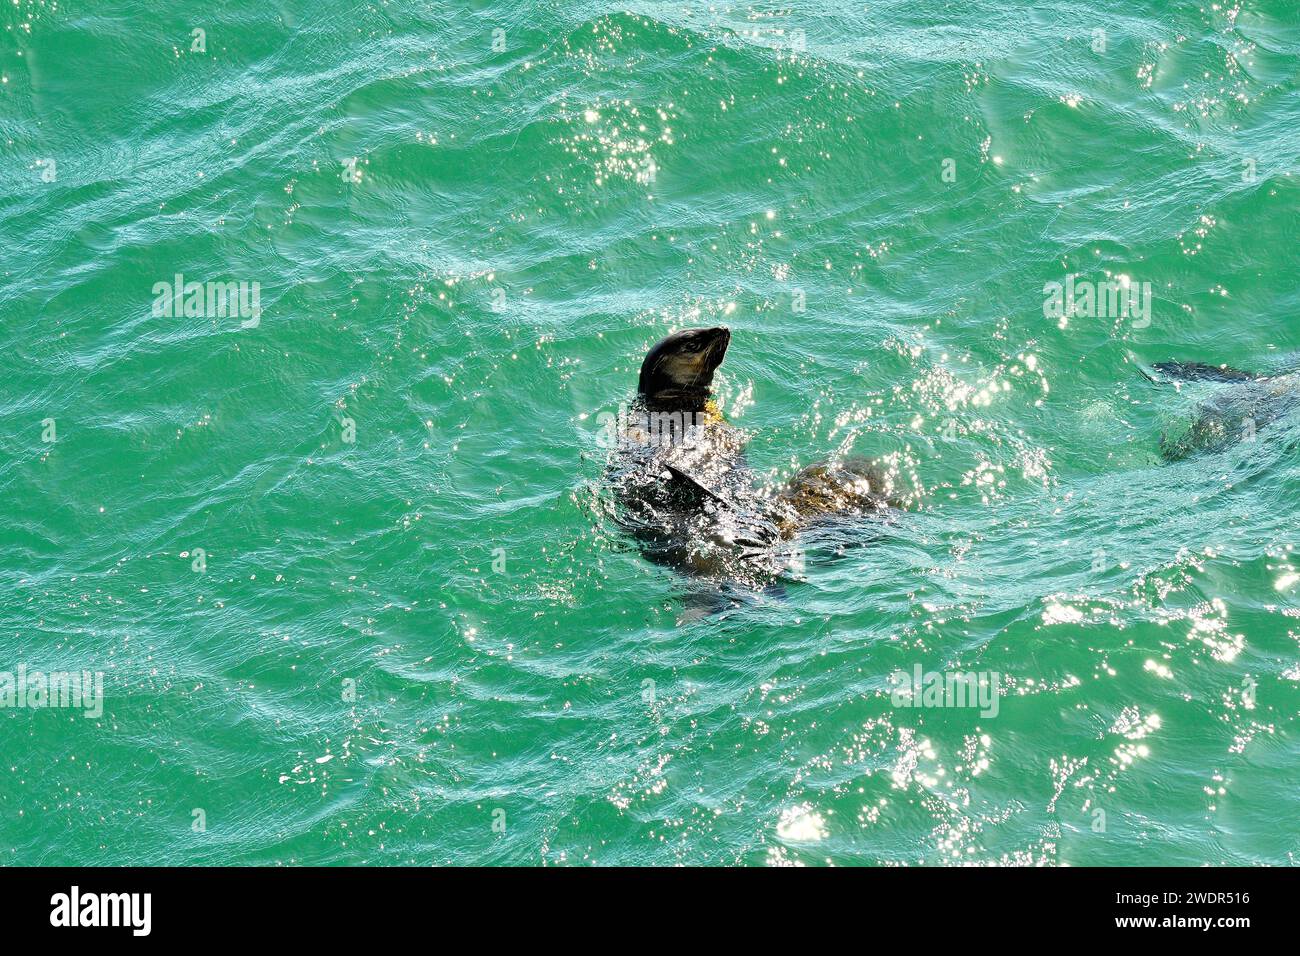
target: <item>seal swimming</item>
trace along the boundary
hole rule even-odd
[[[1155,363],[1153,369],[1177,381],[1222,383],[1225,387],[1198,405],[1196,417],[1187,431],[1175,437],[1163,435],[1160,442],[1161,455],[1168,462],[1180,461],[1198,454],[1220,452],[1239,441],[1253,439],[1257,431],[1285,416],[1300,406],[1300,373],[1293,372],[1277,375],[1262,375],[1229,367],[1193,362],[1171,362]]]
[[[793,552],[791,539],[810,524],[832,516],[871,514],[896,506],[879,471],[864,458],[820,462],[803,469],[775,494],[759,487],[745,456],[746,433],[726,421],[713,398],[712,381],[732,339],[729,328],[690,328],[667,336],[650,349],[641,366],[636,397],[620,426],[618,440],[609,460],[607,476],[615,491],[618,522],[633,535],[647,558],[724,589],[766,590],[789,565]]]

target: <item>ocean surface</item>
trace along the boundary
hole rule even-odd
[[[520,3],[15,1],[0,9],[0,673],[102,673],[102,710],[13,701],[0,710],[0,862],[7,864],[1078,865],[1295,863],[1300,852],[1300,423],[1291,415],[1221,452],[1166,464],[1159,449],[1220,386],[1147,379],[1155,362],[1182,359],[1272,373],[1300,365],[1300,12],[1292,0],[1193,2]],[[881,458],[912,503],[895,521],[809,538],[783,595],[681,623],[683,580],[643,557],[610,519],[599,417],[631,399],[642,355],[669,330],[722,323],[733,331],[716,390],[727,419],[750,432],[749,461],[766,484],[830,453]],[[996,680],[997,707],[903,706],[895,674]],[[1052,310],[1046,288],[1067,280],[1147,291],[1130,309]],[[246,283],[226,309],[208,283]]]

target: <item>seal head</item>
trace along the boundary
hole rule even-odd
[[[699,410],[707,402],[714,372],[722,362],[730,341],[730,331],[725,327],[684,329],[663,339],[650,350],[642,364],[638,387],[639,395],[649,407],[660,409]]]

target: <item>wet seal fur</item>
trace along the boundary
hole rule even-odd
[[[646,557],[717,587],[713,610],[735,591],[772,591],[775,579],[790,567],[797,552],[792,540],[798,532],[820,521],[837,517],[874,515],[898,506],[878,468],[864,458],[819,462],[800,471],[776,494],[757,487],[744,453],[747,434],[724,420],[712,398],[712,380],[727,351],[732,336],[726,327],[686,329],[668,336],[651,348],[641,366],[637,395],[609,462],[607,476],[615,491],[617,520],[637,541]]]

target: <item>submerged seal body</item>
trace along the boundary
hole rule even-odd
[[[618,441],[609,463],[608,476],[614,488],[619,522],[636,539],[647,558],[669,565],[693,577],[752,590],[765,588],[790,564],[793,534],[817,518],[833,514],[862,514],[890,507],[876,469],[862,459],[813,465],[801,471],[775,495],[759,487],[744,455],[747,434],[724,420],[712,398],[712,376],[722,362],[732,336],[726,327],[688,329],[669,336],[652,347],[641,366],[637,395],[620,426]]]
[[[1253,439],[1258,431],[1300,407],[1300,372],[1267,376],[1228,367],[1198,363],[1164,362],[1153,366],[1158,371],[1178,381],[1222,383],[1224,387],[1198,405],[1196,417],[1186,431],[1176,436],[1167,434],[1161,437],[1161,454],[1167,462],[1179,461],[1199,454],[1219,452],[1240,441]]]

